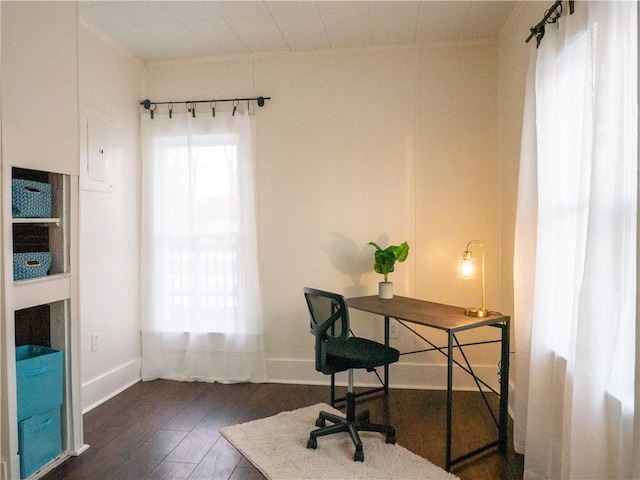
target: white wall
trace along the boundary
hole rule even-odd
[[[85,172],[81,172],[80,211],[80,253],[81,341],[83,409],[88,409],[139,379],[140,355],[139,284],[139,205],[140,183],[139,134],[139,106],[143,69],[142,63],[124,53],[82,24],[79,30],[79,80],[81,112],[81,136],[86,143],[87,115],[108,122],[105,148],[110,189],[102,190],[86,190]],[[91,336],[98,333],[98,351],[91,351]],[[86,156],[85,145],[81,149],[81,157]]]
[[[302,291],[303,286],[311,286],[353,295],[372,294],[380,278],[372,272],[373,247],[365,245],[371,240],[383,246],[407,240],[412,248],[416,248],[414,225],[415,122],[418,105],[415,97],[417,81],[418,52],[415,48],[265,57],[256,61],[257,90],[274,97],[259,116],[258,149],[258,240],[265,321],[268,327],[266,342],[268,359],[280,361],[268,371],[272,377],[288,380],[288,361],[308,360],[313,349]],[[400,264],[391,276],[397,294],[412,294],[415,253],[411,252],[408,263]]]
[[[488,308],[510,313],[502,307],[500,259],[501,246],[500,169],[498,150],[498,56],[495,42],[416,47],[406,47],[267,55],[147,65],[145,97],[158,101],[264,95],[273,97],[262,110],[257,108],[257,184],[259,260],[266,327],[266,349],[270,380],[297,382],[322,381],[313,369],[313,344],[308,332],[302,288],[308,285],[354,295],[374,294],[380,277],[372,272],[373,250],[366,242],[397,243],[407,240],[412,248],[408,260],[392,274],[396,293],[469,307],[480,303],[480,285],[456,279],[457,260],[470,240],[478,238],[487,245]],[[434,353],[404,360],[395,367],[394,385],[443,387],[442,360]],[[496,348],[484,347],[472,356],[472,361],[495,372]],[[353,315],[357,333],[371,334],[371,317]],[[404,331],[395,343],[402,348],[415,346],[414,337]],[[379,336],[382,322],[375,322]]]
[[[77,35],[77,6],[73,3],[55,4],[48,2],[6,2],[4,6],[5,20],[2,32],[3,48],[2,69],[4,95],[1,114],[12,122],[4,122],[3,160],[5,164],[38,170],[74,175],[78,174],[78,145],[76,132],[78,105],[77,51],[75,47]]]

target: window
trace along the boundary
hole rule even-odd
[[[169,318],[166,328],[178,331],[224,331],[226,324],[235,317],[238,304],[238,277],[237,273],[239,224],[238,199],[237,137],[226,135],[205,135],[193,137],[191,145],[183,145],[178,137],[157,138],[160,159],[155,163],[156,175],[159,188],[156,208],[157,222],[156,239],[166,253],[166,292],[168,296]]]

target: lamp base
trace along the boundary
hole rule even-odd
[[[465,314],[466,316],[475,317],[484,317],[488,316],[489,313],[487,309],[481,307],[477,307],[475,308],[469,308],[465,309]]]

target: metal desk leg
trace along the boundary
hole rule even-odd
[[[509,382],[509,375],[510,327],[510,323],[508,320],[504,325],[500,325],[502,334],[501,343],[500,387],[500,401],[499,424],[499,438],[500,450],[505,453],[507,445],[508,419],[508,404]]]
[[[452,433],[452,417],[453,395],[453,334],[450,330],[448,333],[447,368],[448,368],[447,375],[447,401],[446,424],[446,446],[445,469],[449,472],[451,465],[451,455]]]
[[[390,345],[390,317],[385,315],[384,332],[384,337],[385,345],[388,346]],[[384,379],[383,383],[384,389],[384,394],[387,395],[389,391],[389,364],[384,364]]]
[[[335,387],[335,375],[333,372],[330,376],[331,384],[331,407],[335,407],[336,402]]]

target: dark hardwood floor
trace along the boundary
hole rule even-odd
[[[45,476],[44,480],[197,479],[260,479],[265,478],[218,433],[220,428],[319,403],[329,403],[329,387],[274,384],[223,384],[189,383],[159,380],[137,384],[84,415],[85,442],[91,447],[79,457],[72,457]],[[443,468],[445,452],[445,392],[416,390],[392,389],[388,396],[377,395],[358,399],[358,408],[369,408],[373,421],[390,424],[396,427],[398,443]],[[455,392],[454,400],[453,457],[458,456],[492,439],[497,430],[485,407],[480,394],[473,392]],[[476,457],[454,467],[451,471],[462,479],[513,480],[522,479],[523,457],[513,452],[510,427],[508,451],[503,454],[493,448]]]

